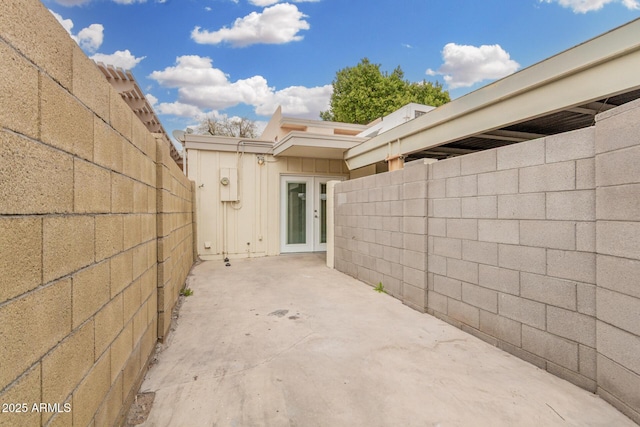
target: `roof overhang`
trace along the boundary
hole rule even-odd
[[[151,105],[143,93],[131,71],[127,70],[100,62],[96,62],[98,67],[111,85],[121,96],[134,113],[142,122],[151,133],[157,133],[164,136],[170,148],[170,155],[178,165],[182,165],[182,155],[170,141],[166,132]]]
[[[586,115],[587,119],[580,123],[590,123],[595,114],[612,107],[606,103],[609,98],[640,89],[640,18],[500,80],[433,110],[422,116],[388,131],[348,150],[344,157],[350,170],[383,161],[390,155],[406,155],[427,150],[471,137],[513,143],[544,136],[546,132],[524,132],[513,129],[513,125],[565,112],[575,115]],[[450,155],[465,154],[451,151]]]
[[[314,158],[329,159],[343,159],[346,151],[366,141],[366,138],[349,136],[331,135],[315,134],[299,131],[292,131],[284,138],[273,146],[273,156]]]
[[[273,147],[273,143],[268,141],[262,141],[253,139],[205,135],[189,134],[184,134],[184,141],[185,147],[188,151],[190,149],[208,151],[231,152],[237,152],[257,154],[270,154]]]

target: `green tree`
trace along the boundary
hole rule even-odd
[[[327,121],[335,121],[349,123],[366,124],[378,118],[391,113],[411,102],[429,105],[436,107],[451,101],[448,92],[442,89],[442,84],[424,81],[420,82],[410,82],[404,78],[404,73],[399,66],[390,73],[380,71],[380,64],[373,64],[365,57],[355,67],[347,67],[338,71],[333,82],[333,93],[331,97],[329,110],[320,113],[320,119]]]

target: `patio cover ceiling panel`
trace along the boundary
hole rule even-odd
[[[450,156],[464,153],[445,153],[446,149],[469,150],[485,149],[517,142],[490,137],[497,131],[513,131],[537,134],[527,139],[592,125],[596,113],[640,97],[640,37],[640,18],[616,29],[455,100],[403,125],[399,126],[371,139],[347,152],[344,158],[351,170],[382,161],[390,155],[399,154],[412,158],[427,157],[431,149],[439,154],[430,157]]]

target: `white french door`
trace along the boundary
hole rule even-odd
[[[307,252],[326,251],[326,211],[327,207],[326,198],[327,181],[343,178],[303,176],[281,176],[281,252]]]

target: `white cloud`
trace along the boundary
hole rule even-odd
[[[201,109],[195,106],[181,103],[179,102],[175,102],[171,103],[161,103],[154,106],[154,110],[159,114],[175,115],[176,116],[189,118],[200,117],[205,113]]]
[[[332,89],[331,85],[310,88],[294,86],[277,91],[271,87],[263,76],[258,75],[233,81],[221,70],[213,67],[211,58],[192,55],[177,57],[175,66],[152,72],[149,76],[163,87],[178,89],[178,100],[170,104],[160,104],[157,110],[163,114],[187,115],[194,116],[195,110],[220,110],[241,104],[253,106],[258,115],[271,115],[278,105],[282,105],[285,114],[317,118],[320,111],[327,109]]]
[[[158,100],[158,98],[153,95],[149,93],[148,92],[145,96],[150,105],[153,107],[157,104]]]
[[[195,27],[191,34],[191,38],[198,44],[219,44],[225,42],[237,47],[242,47],[254,44],[282,44],[300,40],[304,37],[297,34],[302,30],[308,30],[311,26],[304,20],[305,16],[295,5],[284,3],[265,8],[261,13],[253,12],[242,18],[237,18],[231,28],[225,27],[216,31],[201,30],[201,27]]]
[[[249,0],[249,3],[253,5],[263,7],[278,3],[279,3],[280,0]],[[295,3],[313,2],[317,2],[321,0],[291,0]],[[237,0],[235,1],[237,4]]]
[[[483,45],[479,47],[464,45],[458,45],[454,43],[448,43],[442,51],[443,63],[438,70],[429,69],[425,72],[429,75],[442,75],[449,89],[468,87],[484,80],[491,80],[504,77],[516,71],[520,66],[517,62],[511,59],[509,54],[499,45]]]
[[[74,6],[81,5],[87,3],[92,0],[54,0],[59,4],[65,6]]]
[[[74,41],[78,43],[81,48],[89,52],[94,52],[103,44],[104,30],[103,25],[95,23],[79,31],[77,35],[74,35],[72,31],[74,24],[71,19],[65,19],[59,14],[50,10],[56,19],[70,35]]]
[[[563,7],[572,9],[574,13],[585,13],[602,9],[606,4],[617,2],[622,3],[627,9],[636,10],[640,9],[640,3],[636,0],[540,0],[540,2],[551,3],[556,2]]]
[[[309,88],[300,86],[292,86],[275,92],[265,99],[256,108],[256,113],[262,115],[271,115],[276,109],[278,105],[282,106],[283,113],[288,115],[301,116],[312,118],[318,118],[319,112],[329,109],[329,102],[333,89],[332,85],[321,86]]]
[[[91,24],[90,26],[83,29],[78,33],[77,38],[77,42],[79,43],[80,47],[90,52],[94,52],[102,45],[104,36],[104,29],[103,25],[99,24]]]
[[[90,58],[97,62],[102,62],[108,65],[113,65],[113,66],[122,68],[126,70],[129,70],[133,68],[141,61],[146,57],[136,57],[127,49],[123,51],[117,51],[112,54],[107,54],[99,53],[92,56]]]

